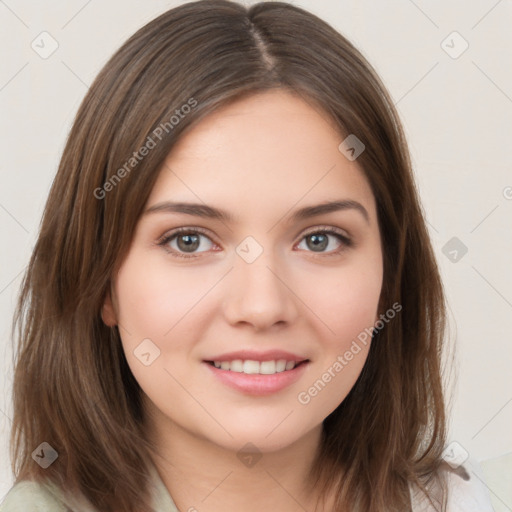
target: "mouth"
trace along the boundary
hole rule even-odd
[[[218,369],[251,375],[273,375],[277,373],[285,372],[293,370],[299,366],[308,363],[310,359],[306,359],[301,361],[282,359],[263,361],[235,359],[230,361],[204,361]]]
[[[212,375],[225,386],[242,394],[256,396],[264,396],[276,393],[290,386],[299,380],[309,368],[311,363],[310,359],[300,360],[287,360],[283,359],[264,361],[234,359],[229,361],[206,360],[202,362]]]

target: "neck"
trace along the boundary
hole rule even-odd
[[[236,450],[226,448],[196,435],[167,419],[165,423],[151,421],[151,415],[147,415],[147,436],[156,448],[154,463],[163,482],[179,510],[187,511],[222,512],[226,510],[243,510],[247,512],[258,512],[269,509],[284,512],[315,511],[317,498],[307,491],[308,473],[320,444],[322,424],[292,444],[275,451],[249,454],[250,449]]]

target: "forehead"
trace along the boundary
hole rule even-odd
[[[181,138],[168,155],[147,204],[169,200],[214,203],[218,205],[229,205],[238,212],[257,215],[268,209],[280,210],[300,201],[308,204],[331,199],[350,199],[365,203],[368,210],[374,210],[373,195],[364,173],[356,161],[350,161],[337,149],[344,138],[328,115],[312,103],[282,90],[272,90],[245,98],[219,109],[202,120]]]

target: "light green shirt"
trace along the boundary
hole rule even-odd
[[[80,500],[73,500],[65,497],[61,490],[52,485],[46,484],[41,484],[33,481],[25,480],[19,482],[12,487],[0,505],[0,512],[68,512],[71,510],[74,512],[98,512],[91,505]],[[151,474],[151,480],[154,486],[152,497],[152,505],[155,512],[179,512],[167,489],[163,483],[159,475],[154,466],[150,468]]]
[[[506,454],[492,459],[484,460],[481,464],[486,482],[491,492],[491,499],[495,512],[510,512],[512,509],[512,452]]]
[[[31,481],[21,481],[13,486],[8,493],[0,506],[0,512],[98,512],[83,501],[67,499],[59,489]],[[463,466],[470,477],[467,481],[452,472],[448,475],[449,497],[447,512],[494,512],[487,487],[482,478],[481,469],[475,461],[467,461]],[[152,504],[155,512],[179,512],[167,489],[163,483],[154,465],[151,469],[151,481],[153,485]],[[413,512],[434,512],[434,508],[423,500],[417,500],[412,492],[413,500]]]

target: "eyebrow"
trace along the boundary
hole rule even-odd
[[[235,218],[227,211],[204,204],[198,203],[176,202],[165,201],[156,204],[146,209],[143,215],[154,213],[181,213],[205,218],[209,218],[227,222],[234,222]],[[294,212],[290,220],[293,221],[298,221],[328,213],[347,210],[354,210],[360,213],[369,225],[370,221],[368,212],[364,206],[358,202],[353,200],[337,200],[335,201],[328,201],[317,205],[307,206],[299,209]]]

